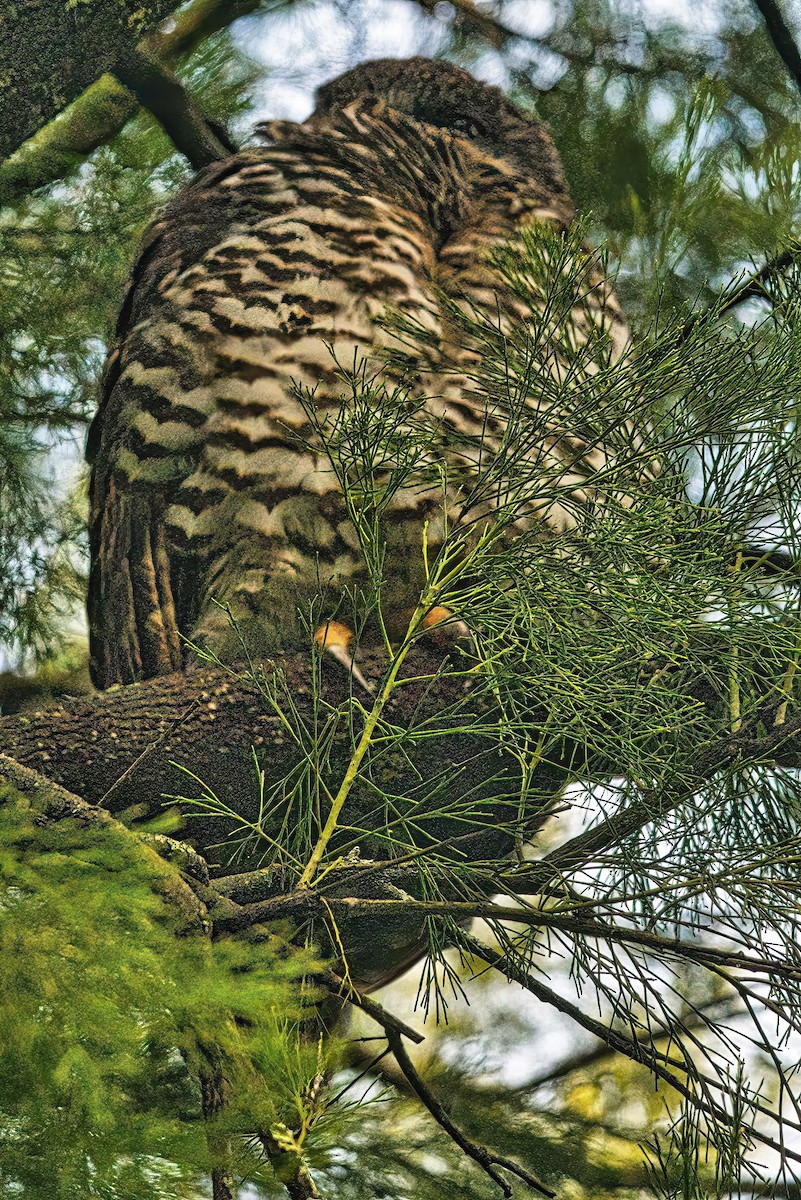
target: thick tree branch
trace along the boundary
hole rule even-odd
[[[258,1136],[277,1178],[283,1185],[291,1200],[323,1200],[308,1169],[300,1156],[296,1152],[284,1150],[274,1136],[266,1132],[260,1132]]]
[[[267,785],[277,784],[297,769],[299,749],[254,682],[221,670],[200,670],[157,679],[0,721],[0,736],[8,753],[94,803],[144,816],[160,811],[164,794],[198,796],[202,788],[175,765],[184,763],[224,807],[250,821],[259,821],[259,790],[252,749],[268,769]],[[674,794],[649,794],[556,850],[543,861],[498,873],[498,861],[513,852],[515,831],[506,799],[515,792],[516,763],[505,763],[491,737],[492,715],[488,708],[477,716],[482,735],[444,733],[421,741],[415,764],[387,760],[389,790],[413,789],[420,850],[430,850],[429,868],[442,863],[442,912],[461,922],[476,914],[515,920],[490,903],[493,892],[531,893],[560,891],[562,878],[611,849],[620,840],[667,813],[721,769],[755,760],[798,763],[801,720],[757,735],[754,723],[703,751]],[[424,905],[413,852],[404,863],[377,863],[386,847],[385,815],[369,789],[350,809],[339,846],[359,845],[363,859],[330,863],[320,897],[313,888],[293,892],[293,874],[242,870],[214,896],[216,928],[233,931],[282,917],[305,924],[337,954],[344,950],[352,982],[359,991],[368,991],[412,964],[428,946],[427,922],[435,910]],[[408,666],[409,677],[394,696],[387,717],[402,728],[464,702],[464,680],[459,674],[440,676],[435,687],[428,687],[440,664],[438,651],[420,649]],[[319,698],[310,675],[308,654],[276,657],[301,719],[312,726],[317,705],[350,705],[348,675],[335,664],[326,663]],[[217,861],[222,875],[232,871],[225,858],[233,824],[219,813],[189,822],[180,835]],[[448,763],[448,810],[453,811],[458,780],[466,788],[471,816],[448,821],[435,815],[441,802],[427,799],[419,780],[439,776]],[[485,891],[486,901],[454,907],[459,892],[448,893],[448,863],[468,859],[474,887]],[[332,781],[341,778],[352,754],[352,726],[343,719],[325,769]],[[382,652],[363,660],[366,673],[376,680],[386,666]],[[530,835],[548,811],[546,806],[528,814]],[[564,776],[556,772],[546,785],[556,794]],[[426,825],[426,803],[433,804],[432,824]],[[758,714],[768,724],[773,711]],[[406,783],[397,771],[412,771]],[[353,709],[357,728],[362,717]]]
[[[0,158],[5,158],[113,66],[120,53],[178,7],[178,0],[86,0],[72,5],[63,0],[20,0],[15,5],[5,5],[0,25],[0,67],[4,84],[0,106]]]
[[[101,808],[92,806],[34,771],[0,754],[0,784],[10,785],[14,791],[29,800],[38,813],[40,824],[71,820],[113,831],[117,836],[135,843],[137,851],[150,858],[150,865],[156,867],[154,882],[169,905],[180,913],[183,922],[179,928],[207,934],[206,907],[197,898],[198,887],[189,888],[176,869],[168,869],[161,854],[157,857],[153,850],[163,839],[143,838],[128,830]],[[214,1048],[199,1046],[203,1056],[203,1064],[198,1073],[202,1109],[212,1163],[211,1176],[213,1200],[234,1200],[235,1189],[230,1164],[230,1146],[227,1137],[215,1129],[215,1120],[225,1105],[226,1083]],[[316,1200],[319,1196],[307,1169],[299,1156],[285,1154],[273,1140],[264,1144],[292,1200]],[[389,1023],[420,1041],[420,1036],[371,1001],[372,1014],[378,1013]],[[342,980],[328,972],[326,982],[332,991],[338,992],[343,986]]]
[[[467,30],[481,37],[496,50],[503,50],[509,41],[522,38],[534,40],[518,33],[503,23],[499,17],[477,7],[473,0],[451,0],[452,7],[455,11],[457,23],[465,26]],[[436,7],[437,0],[415,0],[418,7],[430,15]]]
[[[140,104],[149,111],[162,126],[178,150],[183,153],[193,167],[198,170],[235,152],[236,148],[224,132],[213,129],[195,101],[168,69],[161,65],[153,55],[132,45],[119,54],[112,68],[113,73],[134,95]]]
[[[278,823],[259,836],[260,789],[253,751],[268,773],[265,787],[278,786],[296,771],[305,754],[255,682],[212,669],[176,674],[0,721],[0,736],[8,753],[93,802],[143,818],[161,812],[164,795],[189,797],[182,807],[204,815],[186,819],[178,836],[190,839],[221,875],[262,861],[271,834],[276,835],[283,819],[279,810],[272,819]],[[463,834],[471,832],[470,860],[493,860],[513,852],[516,808],[512,802],[512,829],[507,821],[518,766],[487,733],[451,732],[446,718],[441,736],[434,736],[441,708],[465,703],[465,681],[460,674],[439,678],[436,689],[427,687],[441,665],[441,652],[432,649],[409,656],[407,680],[388,704],[387,720],[406,728],[423,719],[430,733],[415,753],[415,762],[387,753],[380,758],[390,789],[409,789],[415,797],[415,824],[422,847],[439,846],[440,858],[465,859]],[[415,962],[428,945],[425,918],[401,913],[398,921],[360,917],[357,929],[342,912],[336,919],[319,908],[295,916],[311,923],[309,934],[336,955],[343,944],[352,984],[361,991],[370,990]],[[276,657],[282,682],[304,727],[313,728],[321,707],[342,708],[337,737],[326,752],[325,774],[332,782],[343,778],[353,750],[351,733],[364,720],[360,707],[351,703],[348,674],[337,663],[325,661],[319,692],[308,653]],[[354,842],[368,861],[385,856],[387,816],[368,787],[350,801],[345,825],[331,844],[332,861]],[[414,864],[372,872],[369,862],[350,859],[355,885],[348,889],[346,871],[332,870],[327,876],[327,889],[341,882],[346,894],[378,897],[419,893],[420,877]],[[226,817],[223,809],[249,822],[252,839],[243,857],[229,864],[238,820]],[[215,896],[215,918],[226,928],[248,925],[222,894]],[[377,678],[387,666],[383,652],[363,656],[365,673]],[[455,820],[443,814],[443,796],[420,783],[438,778],[448,789],[447,812],[457,809]],[[218,797],[221,807],[210,816],[203,811],[203,795]],[[530,830],[545,818],[546,802],[529,813]],[[283,892],[294,884],[292,872],[278,884]],[[459,842],[458,850],[445,850],[454,832]],[[373,769],[372,786],[380,786],[380,774]],[[459,814],[461,787],[465,796],[463,813]],[[492,714],[478,720],[485,728]]]
[[[19,763],[5,754],[0,754],[0,785],[7,785],[28,800],[38,813],[41,821],[48,824],[71,819],[83,825],[96,826],[100,831],[108,829],[127,842],[136,843],[136,848],[157,871],[160,890],[165,899],[181,916],[184,927],[188,930],[210,932],[206,909],[193,888],[181,876],[179,871],[168,867],[163,857],[147,839],[128,829],[104,810],[94,806],[36,771]]]
[[[89,87],[62,113],[43,127],[0,165],[0,204],[9,203],[41,187],[67,176],[91,153],[112,139],[139,110],[139,103],[135,95],[109,74],[105,74]],[[140,48],[167,68],[205,39],[239,18],[257,10],[263,0],[195,0],[192,4],[146,35],[140,43]]]
[[[791,32],[785,21],[775,0],[753,0],[763,18],[771,41],[776,51],[784,63],[797,88],[801,93],[801,55]]]
[[[131,92],[110,75],[105,74],[88,88],[64,113],[46,124],[0,165],[0,204],[9,204],[27,195],[34,190],[64,178],[76,170],[87,156],[111,139],[139,110],[138,102]]]

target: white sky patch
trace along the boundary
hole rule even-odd
[[[677,24],[697,34],[718,34],[732,14],[725,6],[712,0],[642,0],[641,9],[646,24],[650,29],[663,23]]]
[[[503,21],[506,26],[522,35],[534,38],[541,38],[552,29],[555,19],[555,13],[552,5],[542,0],[532,3],[532,0],[508,0],[503,9]]]
[[[315,5],[282,15],[271,14],[268,22],[259,16],[243,19],[233,27],[235,43],[267,68],[264,80],[255,97],[251,119],[279,118],[302,121],[312,112],[315,91],[320,85],[359,63],[378,58],[406,58],[417,54],[434,57],[445,43],[446,31],[442,19],[421,15],[420,10],[405,0],[358,0],[346,8],[330,0],[323,0]]]

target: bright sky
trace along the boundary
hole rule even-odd
[[[273,117],[302,120],[311,112],[315,87],[357,63],[377,57],[435,56],[446,42],[445,26],[453,12],[448,0],[440,0],[430,16],[408,0],[317,0],[315,4],[269,16],[269,38],[263,37],[264,18],[253,17],[240,20],[234,29],[240,46],[266,67],[264,82],[255,99],[254,118]],[[641,20],[648,26],[671,22],[713,38],[721,24],[721,0],[624,0],[620,6],[630,8],[633,20]],[[525,36],[536,38],[547,34],[554,22],[554,10],[550,0],[507,0],[503,7],[503,23]],[[503,56],[489,48],[471,64],[471,72],[480,79],[502,86],[508,82],[509,64],[514,65],[514,45]]]

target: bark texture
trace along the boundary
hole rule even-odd
[[[10,757],[111,813],[125,812],[127,822],[162,812],[166,796],[201,797],[204,788],[179,768],[186,767],[230,809],[255,822],[259,813],[259,784],[254,757],[265,774],[265,794],[304,759],[284,723],[256,687],[219,669],[180,673],[0,719],[0,744]],[[422,877],[414,861],[377,868],[372,864],[392,858],[387,824],[408,842],[411,828],[418,844],[479,863],[513,852],[516,813],[517,765],[487,733],[454,732],[443,710],[470,692],[467,682],[458,676],[441,677],[431,686],[442,656],[423,649],[410,657],[405,668],[409,684],[399,689],[385,716],[396,728],[427,722],[428,736],[409,752],[402,746],[382,754],[370,771],[371,782],[353,790],[342,831],[329,847],[350,854],[345,870],[328,875],[328,895],[379,898],[422,897]],[[352,980],[363,990],[378,986],[413,963],[427,943],[425,915],[337,915],[335,930],[317,906],[290,919],[327,950],[343,943]],[[190,842],[210,863],[213,884],[237,903],[280,896],[293,886],[285,872],[260,872],[269,841],[253,842],[245,854],[231,860],[232,820],[203,816],[186,819],[173,836]],[[308,654],[276,658],[300,720],[310,728],[328,708],[345,700],[351,682],[339,664],[324,662],[319,683],[313,682]],[[330,791],[344,775],[353,743],[354,726],[344,716],[325,756],[324,773]],[[284,820],[297,821],[299,815],[278,800],[266,832],[279,838]],[[363,659],[366,674],[378,677],[386,662],[377,654]],[[547,804],[529,814],[530,831],[543,821]],[[483,725],[491,715],[486,702],[474,706]],[[445,786],[451,815],[441,816]],[[557,793],[561,776],[554,770],[551,790]],[[390,803],[376,802],[381,793],[396,798]],[[222,880],[235,874],[230,889]]]
[[[99,78],[75,99],[55,120],[49,121],[4,162],[0,163],[0,204],[10,203],[38,188],[65,177],[75,170],[87,156],[114,137],[140,108],[137,96],[108,72]],[[261,0],[196,0],[149,33],[139,43],[139,50],[157,60],[165,69],[174,66],[179,58],[192,50],[205,39],[258,8]],[[185,92],[180,103],[188,103]]]
[[[113,66],[121,52],[179,6],[176,0],[17,0],[3,6],[0,16],[0,75],[2,82],[0,109],[0,157],[5,158]]]
[[[164,857],[157,845],[144,842],[103,809],[94,806],[32,769],[0,752],[0,803],[14,802],[21,796],[35,813],[37,824],[48,825],[67,820],[113,832],[115,836],[136,841],[136,851],[146,857],[148,870],[162,895],[174,911],[181,918],[179,928],[187,932],[205,932],[210,929],[205,906],[177,869],[165,866]]]
[[[555,746],[525,813],[518,813],[519,767],[495,734],[492,693],[473,690],[465,675],[439,672],[443,652],[423,644],[407,658],[400,686],[383,715],[395,732],[368,763],[349,796],[340,825],[328,848],[330,867],[320,888],[296,890],[297,873],[278,865],[265,867],[275,842],[285,845],[292,830],[305,819],[318,829],[328,814],[328,800],[343,779],[365,710],[361,704],[346,705],[351,682],[347,671],[326,657],[316,675],[307,654],[279,655],[264,667],[264,679],[283,680],[283,717],[252,677],[219,669],[188,670],[0,719],[0,745],[21,771],[30,768],[70,793],[133,824],[163,812],[165,801],[176,811],[175,842],[164,838],[158,848],[189,880],[219,933],[232,934],[266,921],[291,937],[310,938],[362,992],[380,986],[415,962],[427,948],[427,906],[408,902],[426,899],[425,871],[436,871],[442,900],[459,901],[459,872],[450,872],[449,859],[471,864],[472,881],[488,898],[501,889],[518,894],[540,890],[576,855],[593,857],[677,802],[731,762],[770,760],[790,766],[799,765],[801,719],[778,723],[773,698],[734,735],[722,725],[720,741],[701,748],[681,794],[650,794],[553,852],[554,862],[514,864],[501,873],[498,861],[513,854],[516,839],[529,840],[544,821],[567,773],[568,746],[560,763]],[[210,816],[191,802],[212,794],[233,813],[261,824],[263,836],[240,846],[234,816]],[[334,733],[311,765],[291,729],[320,729],[333,709],[341,713]],[[325,786],[304,791],[305,816],[291,785],[304,767]],[[360,656],[367,679],[378,680],[387,666],[382,652]],[[704,675],[692,692],[716,710],[720,692]],[[602,778],[605,765],[581,758],[588,774]],[[424,727],[426,737],[407,741],[400,731]],[[399,861],[391,840],[393,831],[404,850]],[[530,713],[531,729],[539,729],[543,714]],[[296,852],[303,858],[317,835],[312,826],[307,847]],[[262,796],[270,818],[259,818]],[[195,862],[186,841],[203,857]]]

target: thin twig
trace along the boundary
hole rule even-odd
[[[314,975],[336,995],[342,996],[350,1003],[359,1008],[375,1021],[386,1031],[392,1031],[394,1035],[407,1038],[416,1044],[420,1044],[425,1040],[424,1036],[406,1024],[372,998],[357,991],[333,971],[324,970]]]
[[[463,902],[330,897],[325,902],[333,909],[346,909],[349,919],[384,911],[390,914],[420,913],[429,916],[445,916],[461,922],[471,918],[502,921],[563,931],[574,936],[640,946],[660,953],[704,964],[713,964],[739,970],[748,970],[794,982],[801,981],[801,967],[788,965],[784,959],[757,957],[717,947],[707,946],[676,938],[670,938],[645,930],[616,926],[600,921],[589,921],[549,910],[500,905],[484,901],[467,901]]]
[[[695,1077],[706,1086],[706,1099],[687,1085],[682,1077],[690,1065],[689,1061],[684,1063],[658,1056],[652,1046],[626,1035],[591,1017],[569,1001],[549,988],[502,952],[493,949],[471,935],[465,933],[461,939],[464,949],[500,972],[507,978],[519,984],[541,1001],[553,1007],[602,1040],[613,1050],[644,1066],[690,1101],[694,1106],[729,1127],[735,1127],[735,1118],[709,1096],[708,1084],[721,1088],[721,1084],[696,1072]],[[770,1148],[781,1151],[789,1158],[801,1162],[801,1154],[789,1150],[767,1134],[752,1127],[748,1130],[759,1141]],[[757,1102],[754,1109],[776,1121],[778,1115]],[[682,1076],[668,1069],[667,1063],[676,1066]]]
[[[751,275],[745,279],[729,285],[718,303],[711,308],[715,318],[720,318],[741,304],[752,298],[769,299],[765,284],[773,277],[779,275],[801,258],[801,246],[794,244],[770,259]],[[680,342],[685,342],[697,325],[707,315],[706,311],[691,314],[682,327],[679,337]]]
[[[484,1170],[487,1175],[500,1187],[505,1197],[513,1196],[512,1189],[502,1176],[495,1170],[495,1166],[501,1167],[524,1182],[533,1189],[547,1197],[555,1197],[555,1193],[514,1162],[492,1152],[485,1147],[472,1141],[452,1120],[441,1103],[434,1095],[417,1071],[408,1054],[400,1037],[387,1028],[387,1039],[398,1065],[415,1093],[440,1126],[457,1145]]]
[[[538,862],[527,864],[525,869],[498,875],[498,886],[518,892],[524,889],[531,894],[545,891],[563,877],[573,873],[648,824],[661,820],[685,800],[692,796],[699,786],[721,769],[736,762],[742,768],[750,762],[764,761],[775,756],[801,734],[801,720],[786,724],[761,737],[754,737],[753,732],[762,722],[771,721],[774,713],[760,710],[739,733],[731,735],[701,752],[693,765],[687,770],[687,785],[670,793],[647,792],[614,814],[562,844]]]
[[[202,701],[198,698],[156,739],[147,745],[104,794],[98,802],[98,807],[103,808],[107,806],[107,801],[115,792],[138,768],[142,763],[168,740],[171,736],[196,710]]]
[[[796,262],[801,254],[801,246],[795,243],[770,259],[753,274],[731,290],[729,295],[724,297],[717,310],[717,315],[723,315],[746,300],[757,297],[763,298],[767,296],[765,285],[769,279],[781,273]]]
[[[323,1111],[326,1111],[340,1101],[344,1096],[348,1092],[369,1074],[375,1070],[386,1056],[392,1052],[389,1046],[387,1047],[376,1055],[371,1056],[370,1059],[354,1078],[347,1083],[336,1095],[326,1102]]]
[[[775,978],[796,982],[801,980],[801,967],[791,965],[779,958],[774,959],[750,955],[716,946],[709,946],[677,938],[668,938],[649,930],[625,927],[543,908],[503,905],[482,899],[463,901],[321,896],[307,888],[248,906],[228,905],[214,924],[218,932],[237,932],[269,920],[303,914],[324,916],[331,911],[345,911],[350,921],[384,912],[390,915],[420,914],[426,917],[446,917],[461,923],[476,918],[488,921],[502,921],[563,931],[569,935],[640,947],[705,965],[714,964],[740,970],[754,971]]]
[[[615,1050],[606,1042],[602,1041],[599,1045],[566,1058],[547,1071],[509,1090],[520,1093],[527,1093],[549,1084],[555,1083],[577,1072],[588,1070],[609,1057]],[[706,1028],[708,1021],[708,1008],[718,1009],[722,1005],[718,999],[711,1004],[696,1011],[693,1017],[684,1020],[684,1026],[688,1029]],[[650,1039],[668,1038],[672,1036],[670,1029],[661,1024],[651,1027]],[[741,1014],[743,1010],[741,1006],[729,1003],[725,1007],[723,1014],[715,1014],[716,1021],[721,1015],[730,1018]]]

